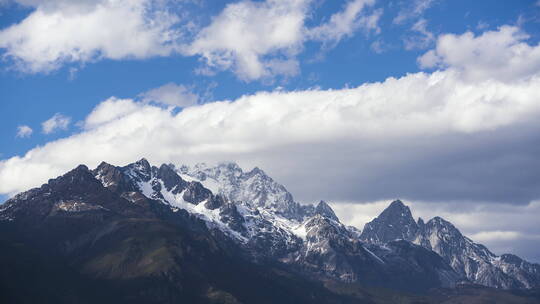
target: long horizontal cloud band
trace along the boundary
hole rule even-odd
[[[463,141],[475,136],[475,140],[490,139],[497,150],[513,136],[490,136],[494,130],[507,130],[508,134],[516,134],[514,130],[538,130],[537,119],[540,109],[540,78],[534,75],[524,80],[510,83],[493,80],[470,82],[461,81],[461,72],[450,69],[429,74],[423,73],[411,74],[398,79],[390,78],[381,83],[365,84],[354,89],[261,92],[232,101],[216,102],[187,108],[175,114],[168,109],[128,99],[111,98],[98,105],[86,119],[83,132],[30,150],[24,157],[14,157],[0,162],[0,193],[12,193],[36,186],[80,163],[94,165],[103,160],[126,164],[143,155],[157,162],[187,162],[228,158],[246,163],[266,166],[287,175],[283,166],[315,167],[321,170],[327,160],[336,163],[337,168],[354,168],[356,175],[350,169],[343,173],[362,181],[362,171],[368,168],[381,177],[385,177],[398,168],[407,168],[411,160],[431,159],[435,169],[448,155],[444,151],[455,151],[452,140]],[[449,171],[441,176],[426,167],[422,172],[429,175],[417,177],[429,185],[431,177],[434,185],[442,179],[455,185],[455,193],[467,193],[458,182],[460,176],[452,177]],[[305,153],[317,158],[317,163],[306,163],[311,160],[292,152],[288,157],[286,151],[306,150],[305,146],[310,148]],[[377,154],[384,155],[395,154],[390,167],[379,157],[377,162],[365,162],[370,158],[377,158]],[[389,178],[387,193],[399,192],[398,182]],[[485,151],[470,144],[462,149],[471,149],[476,153],[489,155],[494,150]],[[526,156],[514,160],[526,165],[530,159]],[[456,159],[454,167],[466,164],[466,159]],[[326,145],[331,143],[342,150],[329,151]],[[489,178],[481,187],[488,189],[493,178]],[[380,173],[368,164],[381,164]],[[286,158],[279,161],[273,157],[277,154]],[[526,135],[527,140],[533,140],[535,135]],[[357,164],[342,166],[351,161]],[[358,155],[349,155],[352,150]]]

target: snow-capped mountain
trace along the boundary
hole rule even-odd
[[[409,208],[400,201],[396,200],[376,218],[372,221],[366,224],[360,238],[367,242],[378,244],[384,244],[390,241],[401,239],[420,245],[437,253],[461,276],[475,283],[487,286],[507,289],[516,288],[530,288],[540,283],[540,265],[526,262],[514,255],[507,255],[497,256],[482,245],[474,242],[465,236],[453,225],[440,217],[434,217],[426,223],[420,218],[416,223]]]
[[[119,216],[166,220],[176,225],[179,221],[198,232],[198,221],[212,234],[216,242],[225,248],[236,247],[253,262],[286,265],[289,270],[304,277],[385,287],[406,290],[426,290],[433,287],[452,287],[462,281],[503,288],[528,288],[540,286],[540,266],[511,255],[496,256],[483,246],[475,243],[461,234],[453,225],[440,218],[434,218],[426,223],[414,221],[410,209],[400,201],[395,201],[378,217],[366,225],[363,231],[342,224],[328,203],[321,201],[315,205],[304,205],[297,203],[286,188],[275,181],[259,168],[244,172],[236,163],[222,163],[215,166],[200,164],[192,166],[166,164],[156,167],[143,159],[123,167],[102,163],[94,171],[82,166],[38,188],[22,193],[7,201],[0,209],[0,221],[29,224],[43,220],[53,221],[75,218],[89,227],[98,221]],[[72,248],[78,242],[70,241],[66,248]],[[195,218],[197,223],[185,218]]]

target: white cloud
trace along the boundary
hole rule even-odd
[[[373,31],[377,33],[381,31],[378,25],[378,21],[382,13],[382,9],[376,10],[370,14],[365,13],[365,8],[369,6],[373,6],[375,2],[374,0],[350,0],[343,10],[334,14],[330,17],[329,21],[313,28],[309,29],[309,35],[311,39],[322,41],[328,41],[336,43],[340,41],[344,37],[352,36],[359,28],[363,28],[366,32]]]
[[[378,54],[380,54],[384,53],[387,49],[387,47],[381,39],[375,41],[370,45],[370,49],[374,52]]]
[[[406,1],[405,2],[406,7],[402,9],[394,19],[393,23],[397,24],[401,24],[411,19],[419,17],[437,1],[435,0],[415,0],[414,2]]]
[[[216,71],[232,69],[238,77],[246,81],[269,78],[276,75],[293,76],[299,74],[299,63],[295,56],[302,50],[304,42],[310,40],[337,43],[344,37],[352,36],[359,29],[366,31],[379,32],[378,20],[383,10],[375,10],[369,14],[365,12],[365,8],[374,4],[375,0],[349,0],[343,10],[332,15],[328,22],[311,28],[306,28],[305,21],[309,16],[311,0],[269,0],[262,2],[249,1],[245,0],[228,5],[218,16],[213,19],[211,24],[200,31],[193,43],[183,48],[183,52],[188,55],[200,55],[206,66],[198,71],[203,74],[212,74]]]
[[[343,10],[332,15],[327,23],[307,28],[305,22],[313,12],[312,0],[276,0],[256,1],[244,0],[229,4],[205,27],[194,23],[189,17],[192,12],[183,9],[182,1],[166,0],[103,0],[97,1],[81,0],[77,1],[59,0],[49,1],[21,0],[17,1],[35,9],[19,23],[0,30],[0,49],[4,49],[4,59],[10,59],[18,70],[30,73],[51,72],[69,63],[82,64],[103,59],[121,60],[126,59],[140,59],[177,54],[199,57],[204,65],[196,71],[205,75],[212,75],[219,71],[231,70],[241,79],[246,81],[270,79],[277,75],[288,77],[299,74],[300,66],[297,57],[306,41],[311,40],[336,44],[344,37],[350,37],[359,29],[369,32],[379,32],[378,20],[382,12],[381,8],[366,13],[366,7],[371,7],[376,0],[349,0]],[[78,71],[72,67],[71,71]]]
[[[114,59],[137,58],[147,58],[153,56],[164,56],[170,54],[176,46],[172,43],[178,38],[178,32],[172,28],[178,21],[178,17],[169,13],[164,9],[156,9],[160,5],[150,0],[56,1],[31,1],[21,1],[36,8],[22,21],[0,31],[0,47],[5,49],[4,57],[13,59],[21,70],[32,73],[53,71],[68,62],[89,62],[102,58]]]
[[[495,240],[514,240],[519,239],[523,237],[523,233],[516,231],[505,231],[496,230],[492,231],[482,231],[474,234],[470,236],[470,237],[478,242],[487,242]]]
[[[433,43],[434,39],[434,34],[427,29],[427,20],[422,18],[415,23],[410,29],[417,34],[415,34],[408,36],[404,39],[405,49],[409,50],[416,49],[424,49],[428,47]]]
[[[104,101],[99,104],[93,110],[86,118],[83,125],[85,129],[91,129],[115,120],[119,119],[136,111],[141,108],[130,99],[119,99],[112,97]]]
[[[30,137],[33,132],[32,128],[26,125],[21,125],[17,127],[17,132],[16,137],[21,138],[25,138]]]
[[[96,164],[103,160],[125,163],[144,156],[157,162],[162,162],[212,159],[224,157],[236,160],[256,157],[260,165],[269,167],[290,165],[283,157],[277,165],[272,158],[276,156],[275,148],[284,153],[289,149],[307,149],[312,153],[333,157],[336,153],[326,155],[326,145],[351,145],[348,149],[360,149],[365,161],[377,163],[369,160],[371,153],[390,150],[393,145],[406,141],[415,142],[424,138],[434,138],[456,134],[472,134],[495,130],[516,124],[536,123],[540,110],[539,97],[540,77],[536,76],[516,84],[492,81],[471,84],[463,80],[457,71],[411,74],[398,79],[390,78],[381,83],[365,84],[357,88],[337,90],[314,90],[291,92],[264,92],[242,97],[233,102],[216,102],[187,108],[176,115],[162,108],[129,100],[110,99],[97,106],[85,121],[86,131],[32,150],[23,157],[16,157],[0,162],[0,192],[5,193],[23,190],[41,183],[50,177],[65,171],[79,163]],[[60,126],[67,126],[67,120],[56,114],[44,127],[44,131],[51,131]],[[29,176],[26,172],[32,172],[31,177],[19,179],[12,176]],[[309,158],[305,155],[299,163],[309,163]],[[405,157],[407,146],[402,146],[401,157]],[[291,153],[289,160],[297,158]],[[434,146],[440,146],[432,139]],[[39,173],[45,165],[47,169]]]
[[[481,20],[477,23],[476,28],[478,30],[483,30],[481,31],[488,29],[490,25],[486,22]]]
[[[47,120],[42,123],[42,132],[45,134],[49,134],[57,131],[58,130],[67,130],[68,127],[71,121],[71,118],[63,115],[59,113],[55,113],[51,118]]]
[[[183,85],[179,85],[172,83],[168,83],[164,85],[150,90],[141,94],[142,100],[146,102],[154,102],[165,105],[172,106],[183,107],[183,108],[195,105],[199,101],[199,96],[191,91],[189,88]]]
[[[232,68],[241,79],[252,80],[272,76],[271,62],[265,57],[270,56],[275,66],[278,62],[282,65],[297,64],[294,57],[301,49],[304,37],[304,20],[307,14],[309,1],[305,0],[269,0],[264,2],[243,1],[227,5],[221,13],[213,19],[211,24],[199,32],[195,40],[185,51],[189,55],[200,55],[208,66],[215,69],[222,70]],[[284,69],[296,73],[296,69]]]
[[[540,44],[530,46],[526,41],[529,36],[516,27],[512,26],[503,26],[495,31],[488,31],[476,37],[472,32],[467,32],[461,35],[445,34],[438,37],[435,49],[426,53],[417,60],[422,68],[444,68],[449,67],[463,72],[467,80],[481,80],[493,78],[505,81],[522,79],[537,73],[540,68]]]

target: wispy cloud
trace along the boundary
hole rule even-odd
[[[50,134],[55,132],[59,130],[67,130],[71,121],[71,118],[63,115],[59,113],[55,113],[51,118],[47,120],[42,123],[42,132],[45,134]]]
[[[438,0],[415,0],[413,1],[406,1],[402,3],[404,6],[399,12],[397,16],[393,20],[393,24],[401,24],[409,20],[418,18]]]
[[[144,102],[154,102],[165,105],[185,108],[191,106],[195,105],[199,100],[199,96],[186,86],[173,83],[167,83],[167,84],[140,94],[140,96]]]
[[[19,125],[17,128],[16,138],[25,138],[30,137],[33,132],[33,129],[30,127],[26,125]]]
[[[353,0],[348,2],[343,10],[334,14],[330,17],[329,21],[325,23],[310,29],[308,35],[312,39],[327,42],[336,43],[345,37],[352,36],[360,27],[366,32],[372,32],[379,33],[380,29],[378,23],[383,11],[382,9],[377,9],[371,12],[366,12],[365,8],[374,5],[375,1],[373,0]]]
[[[434,42],[435,38],[434,34],[427,29],[427,20],[422,18],[412,25],[411,30],[413,33],[404,38],[405,49],[409,50],[418,49],[424,49],[430,46]]]

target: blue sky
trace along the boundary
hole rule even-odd
[[[418,206],[421,217],[443,214],[470,235],[500,251],[515,249],[519,254],[540,262],[540,255],[527,243],[540,240],[540,229],[530,215],[540,213],[540,191],[538,165],[539,104],[537,99],[540,70],[540,3],[536,0],[493,1],[429,0],[399,1],[366,0],[224,1],[192,0],[126,0],[74,1],[0,0],[0,195],[5,197],[37,185],[83,162],[91,167],[103,160],[122,165],[144,156],[155,163],[234,160],[245,166],[260,166],[288,187],[301,203],[327,199],[346,215],[358,209],[372,217],[380,210],[381,202],[399,197]],[[351,216],[349,222],[361,227],[367,218]],[[498,226],[484,220],[487,215],[497,219]]]

